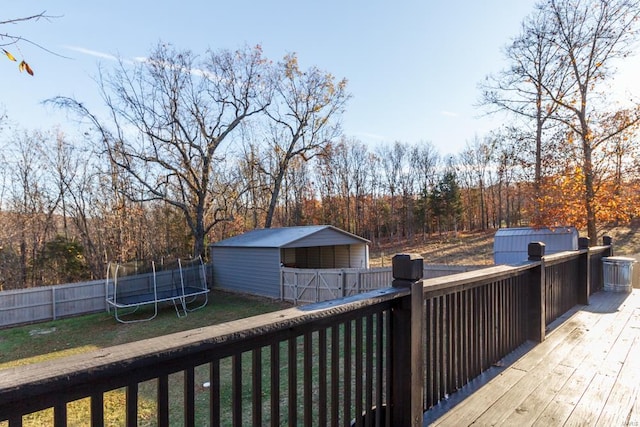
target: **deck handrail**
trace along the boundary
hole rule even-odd
[[[600,255],[612,252],[609,247],[575,251],[535,259],[517,266],[498,266],[439,278],[411,281],[408,287],[393,287],[350,297],[278,311],[231,322],[107,348],[44,363],[7,369],[0,376],[0,421],[9,420],[9,427],[22,425],[22,415],[53,407],[55,425],[67,424],[67,403],[81,398],[90,397],[92,425],[104,424],[104,393],[125,386],[127,425],[136,425],[138,401],[143,381],[155,380],[154,396],[158,426],[179,422],[189,425],[201,424],[195,381],[195,369],[208,369],[209,390],[199,390],[208,400],[205,418],[210,425],[253,423],[258,425],[305,424],[318,421],[323,425],[420,425],[420,414],[465,384],[527,340],[543,341],[550,311],[555,314],[557,301],[588,300],[593,268]],[[169,374],[183,372],[184,402],[180,421],[174,420],[169,401]],[[227,377],[231,380],[227,390],[223,384]]]

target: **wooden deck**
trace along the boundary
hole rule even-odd
[[[543,343],[537,345],[530,343],[526,344],[477,379],[425,414],[424,425],[450,426],[476,425],[481,426],[503,425],[508,426],[640,426],[640,289],[634,289],[631,294],[602,292],[591,295],[589,306],[578,306],[552,324]]]

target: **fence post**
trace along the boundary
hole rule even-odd
[[[52,286],[51,289],[52,309],[52,320],[57,320],[56,305],[56,291],[55,286]]]
[[[539,262],[539,265],[535,267],[531,270],[530,287],[531,296],[530,319],[530,339],[540,343],[545,340],[546,317],[546,294],[545,271],[544,254],[545,256],[545,244],[542,242],[532,242],[528,244],[528,257],[529,261]]]
[[[577,304],[587,305],[589,304],[590,286],[591,281],[590,274],[590,266],[591,258],[589,249],[590,243],[590,239],[587,237],[580,237],[578,243],[578,249],[584,253],[580,253],[579,262],[579,276],[577,286]]]
[[[413,254],[398,254],[392,258],[393,287],[411,289],[410,295],[400,299],[398,304],[392,311],[390,338],[392,349],[391,395],[390,406],[392,426],[421,426],[423,415],[423,377],[422,354],[423,316],[423,286],[422,282],[423,270],[423,258]]]

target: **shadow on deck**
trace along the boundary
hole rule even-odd
[[[576,306],[549,326],[546,340],[538,345],[530,341],[521,346],[482,375],[424,414],[424,425],[454,426],[471,425],[533,425],[548,426],[569,425],[640,426],[640,402],[638,396],[640,388],[640,289],[634,289],[631,294],[606,292],[599,292],[591,296],[588,306]]]

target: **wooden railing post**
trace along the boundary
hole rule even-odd
[[[528,260],[541,263],[531,270],[530,290],[531,294],[531,304],[529,312],[530,326],[530,339],[540,343],[545,340],[546,318],[546,294],[545,271],[544,254],[545,256],[545,244],[542,242],[531,242],[528,246]]]
[[[411,289],[411,294],[400,300],[398,306],[392,310],[392,328],[390,332],[392,349],[391,397],[390,401],[391,421],[393,426],[421,426],[423,414],[423,368],[422,364],[423,306],[423,258],[413,254],[398,254],[392,258],[393,287],[406,288]]]
[[[606,235],[604,236],[603,237],[603,246],[609,246],[609,247],[608,251],[602,256],[609,257],[614,255],[613,251],[613,247],[612,238],[611,236]]]
[[[580,237],[578,243],[578,247],[580,251],[583,251],[580,256],[579,261],[579,276],[577,280],[577,300],[578,304],[587,305],[589,304],[590,287],[591,280],[590,275],[590,250],[589,252],[590,240],[588,237]]]

